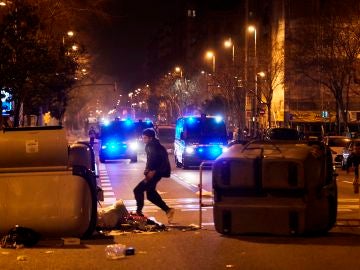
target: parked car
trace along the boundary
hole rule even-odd
[[[332,154],[333,159],[333,163],[335,167],[342,167],[343,152],[344,148],[347,149],[351,141],[351,139],[345,136],[325,136],[324,139],[324,143],[328,146],[330,147]]]
[[[298,140],[300,139],[300,135],[298,131],[296,129],[286,128],[271,128],[266,131],[265,138],[263,139],[268,140]]]

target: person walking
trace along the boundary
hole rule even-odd
[[[90,141],[90,145],[93,146],[94,144],[95,139],[96,135],[96,132],[93,126],[92,126],[89,131],[88,133]]]
[[[360,155],[360,144],[359,142],[355,144],[353,152],[348,157],[346,165],[347,173],[349,173],[349,168],[352,167],[354,168],[354,178],[353,182],[354,188],[354,193],[359,193],[359,173]]]
[[[142,210],[144,206],[144,192],[146,192],[147,198],[148,200],[160,208],[166,213],[169,223],[172,222],[175,211],[175,209],[169,207],[163,200],[157,191],[156,188],[157,183],[164,177],[170,177],[171,169],[167,151],[160,143],[158,139],[155,136],[155,131],[151,128],[143,130],[142,137],[145,144],[145,151],[147,156],[147,160],[146,165],[144,172],[145,177],[133,190],[135,198],[137,204],[137,208],[136,213],[141,216],[143,216]]]

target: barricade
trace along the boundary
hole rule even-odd
[[[17,225],[31,229],[44,236],[83,237],[90,236],[95,229],[97,216],[96,184],[95,173],[83,161],[91,159],[89,151],[85,150],[87,146],[79,144],[76,149],[85,148],[80,151],[71,151],[66,138],[65,130],[61,127],[31,127],[26,128],[15,128],[3,130],[0,134],[0,147],[2,154],[0,160],[0,235],[6,234],[9,230]]]
[[[336,186],[336,176],[332,170],[330,150],[325,145],[309,142],[275,141],[277,142],[253,141],[244,146],[232,146],[228,152],[216,159],[212,167],[212,177],[214,193],[214,217],[215,227],[218,232],[226,234],[251,233],[288,234],[298,234],[324,232],[332,228],[336,220],[337,197]],[[202,203],[202,170],[201,170],[199,187],[200,191],[199,206],[200,210],[199,225],[202,226],[202,207],[206,206]]]

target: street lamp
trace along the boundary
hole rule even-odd
[[[182,77],[183,76],[181,67],[177,66],[175,68],[175,72],[177,73],[181,73],[180,74],[181,79]]]
[[[266,76],[265,72],[262,71],[257,73],[260,77],[264,78]]]
[[[215,72],[215,60],[216,62],[215,57],[215,55],[213,51],[207,51],[205,57],[208,59],[212,59],[212,70],[214,74]]]
[[[253,33],[254,33],[254,77],[255,81],[254,90],[253,109],[252,115],[254,124],[253,129],[253,135],[255,135],[257,127],[257,117],[258,103],[257,98],[258,98],[257,79],[257,43],[257,31],[255,26],[250,25],[249,27],[248,25],[248,32]]]
[[[70,30],[71,31],[69,31],[66,33],[69,38],[71,38],[76,34],[74,32]],[[62,40],[63,46],[65,43],[65,38],[63,35]]]
[[[231,38],[230,38],[224,41],[224,47],[227,48],[231,48],[232,50],[232,63],[234,64],[235,51],[234,44],[235,43],[233,43]]]

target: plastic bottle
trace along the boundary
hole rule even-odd
[[[110,259],[117,260],[115,259],[120,259],[125,257],[126,246],[122,244],[114,244],[110,245],[107,245],[105,249],[105,253],[107,258]]]

